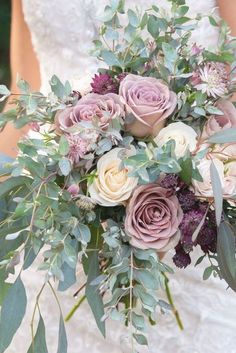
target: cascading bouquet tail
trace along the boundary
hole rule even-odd
[[[209,22],[219,29],[219,42],[213,51],[194,44],[192,34],[204,16],[199,14],[194,18],[188,18],[188,8],[183,0],[171,0],[171,9],[168,13],[154,5],[144,12],[125,10],[123,1],[113,1],[105,9],[103,23],[93,53],[102,63],[103,68],[96,73],[86,95],[72,90],[68,81],[64,84],[54,75],[50,81],[51,92],[46,96],[38,92],[31,92],[28,83],[21,79],[17,83],[21,94],[17,97],[4,86],[0,86],[2,99],[12,96],[13,109],[1,114],[0,121],[2,128],[10,121],[18,128],[28,124],[37,134],[30,134],[20,141],[18,158],[10,163],[4,159],[1,169],[2,176],[8,176],[1,182],[0,275],[1,297],[0,352],[4,352],[9,345],[24,316],[27,302],[21,273],[31,266],[37,257],[40,262],[39,269],[46,273],[45,282],[38,295],[32,320],[32,348],[40,342],[46,345],[43,319],[41,313],[37,331],[34,327],[35,312],[40,309],[40,297],[45,287],[49,285],[57,301],[56,289],[63,292],[77,282],[79,301],[68,316],[72,315],[83,299],[87,299],[100,330],[105,337],[105,323],[108,318],[122,321],[128,328],[132,353],[138,351],[136,344],[147,345],[147,325],[156,323],[160,312],[173,311],[181,329],[182,324],[171,297],[168,285],[168,274],[174,272],[162,256],[168,251],[173,251],[173,266],[185,268],[191,263],[191,256],[196,247],[201,247],[202,254],[197,263],[208,257],[210,263],[203,275],[204,279],[217,275],[236,291],[235,231],[236,211],[236,109],[231,99],[235,90],[234,72],[236,39],[232,37],[225,23],[208,15]],[[58,345],[66,351],[67,344],[63,318],[61,313]],[[13,284],[8,283],[9,274],[14,273],[16,265],[18,274]],[[77,276],[77,264],[82,264],[85,277]],[[167,291],[167,302],[160,298],[161,288]]]

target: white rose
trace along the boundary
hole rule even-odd
[[[236,193],[236,169],[235,162],[228,163],[224,165],[223,161],[215,158],[211,159],[207,159],[203,158],[200,162],[198,169],[203,179],[202,183],[196,180],[192,180],[192,184],[194,188],[195,194],[196,196],[212,198],[214,196],[212,187],[210,171],[211,163],[213,162],[216,168],[221,182],[223,195],[224,198],[232,198]]]
[[[168,126],[162,129],[154,140],[159,147],[161,147],[171,140],[174,140],[176,144],[175,149],[175,153],[177,158],[180,158],[184,156],[188,149],[191,153],[192,152],[196,149],[197,141],[197,134],[194,129],[187,125],[181,122],[178,122],[170,124]]]
[[[97,164],[97,176],[92,183],[88,188],[89,193],[92,199],[100,205],[109,207],[123,204],[129,199],[132,192],[137,185],[138,181],[138,178],[128,176],[129,170],[125,169],[120,169],[121,160],[118,155],[122,149],[120,148],[115,148],[104,155],[100,158]]]

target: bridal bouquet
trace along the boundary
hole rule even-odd
[[[32,343],[28,352],[46,352],[45,329],[40,309],[40,298],[45,287],[49,286],[57,302],[56,285],[58,291],[64,291],[76,284],[75,293],[79,300],[67,318],[71,317],[82,302],[86,298],[92,310],[98,327],[105,337],[105,323],[108,318],[124,322],[129,328],[132,352],[139,352],[135,344],[147,345],[147,324],[157,323],[159,312],[173,311],[181,329],[182,323],[174,305],[168,284],[168,274],[174,272],[165,262],[165,254],[170,251],[173,255],[173,266],[187,268],[196,247],[201,247],[202,254],[197,263],[206,258],[210,261],[203,275],[205,280],[212,275],[224,279],[231,288],[236,291],[235,229],[236,217],[236,108],[230,100],[235,90],[234,74],[236,39],[231,37],[227,25],[208,15],[209,22],[219,29],[219,42],[213,51],[194,44],[192,34],[205,15],[198,14],[195,19],[187,17],[188,9],[183,0],[171,0],[169,13],[153,5],[142,14],[138,9],[125,11],[123,1],[112,1],[105,9],[99,39],[95,41],[94,55],[103,62],[102,67],[94,77],[86,95],[72,90],[69,82],[63,83],[54,75],[50,81],[51,92],[46,96],[38,92],[31,92],[28,83],[19,78],[18,85],[21,94],[17,97],[4,86],[0,86],[1,97],[14,96],[12,109],[0,115],[1,127],[11,120],[18,129],[28,124],[36,134],[30,134],[19,142],[19,154],[15,161],[2,161],[1,175],[9,176],[1,182],[0,195],[2,204],[0,212],[0,293],[1,316],[0,323],[0,352],[4,352],[10,343],[24,316],[27,302],[25,290],[20,274],[30,268],[37,257],[38,269],[46,273],[45,281],[37,297],[32,319]],[[63,315],[59,306],[60,314],[58,352],[67,352],[67,343]],[[161,288],[167,291],[167,300],[160,299]],[[83,265],[84,275],[78,275],[78,263]],[[39,322],[35,331],[36,311],[39,311]],[[15,273],[14,282],[8,280]]]

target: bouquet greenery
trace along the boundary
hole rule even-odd
[[[46,96],[39,92],[32,92],[27,82],[19,78],[18,87],[22,94],[17,96],[2,85],[0,91],[2,98],[13,97],[13,108],[0,116],[1,127],[12,121],[17,129],[28,124],[35,133],[27,136],[18,143],[19,153],[15,161],[2,159],[1,175],[6,177],[0,186],[1,207],[0,214],[0,353],[4,352],[9,345],[24,316],[27,303],[25,290],[20,274],[30,268],[37,257],[41,261],[38,269],[45,272],[45,281],[38,295],[32,320],[32,341],[28,352],[47,352],[44,322],[40,312],[40,299],[45,286],[49,286],[57,301],[56,289],[64,292],[79,280],[77,274],[78,264],[83,267],[86,281],[78,290],[79,301],[68,316],[73,314],[86,297],[100,331],[105,337],[105,323],[108,318],[122,321],[129,329],[132,352],[139,352],[135,344],[147,345],[146,324],[155,324],[160,311],[173,311],[181,329],[182,323],[173,303],[168,284],[168,274],[174,272],[162,256],[173,249],[173,262],[177,267],[186,268],[191,262],[191,255],[197,246],[202,248],[202,254],[197,263],[207,257],[210,263],[202,277],[219,276],[236,292],[235,229],[236,209],[236,108],[230,100],[235,91],[234,74],[236,39],[232,37],[226,24],[208,15],[211,25],[219,28],[219,40],[214,52],[199,46],[192,41],[192,33],[205,15],[198,14],[195,18],[188,18],[188,7],[183,0],[170,0],[171,11],[167,12],[154,5],[142,13],[138,9],[125,11],[123,1],[113,1],[105,8],[103,23],[100,29],[100,39],[96,40],[93,53],[103,63],[86,94],[71,90],[69,82],[63,83],[54,75],[50,81],[51,92]],[[67,340],[62,311],[59,326],[58,353],[67,352]],[[40,313],[37,331],[34,326],[36,310]],[[159,298],[162,288],[167,294],[167,302]],[[7,281],[10,273],[17,276],[14,284]]]

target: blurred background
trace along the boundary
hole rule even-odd
[[[9,0],[0,0],[0,84],[4,84],[9,85],[10,79],[9,55],[9,44],[10,38],[9,40],[10,32],[10,15],[11,1]]]

